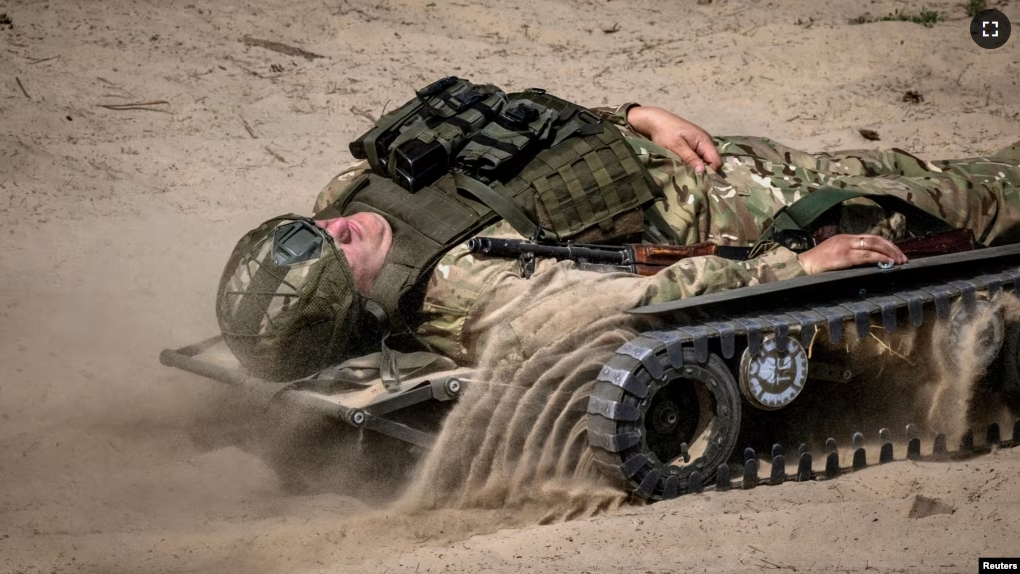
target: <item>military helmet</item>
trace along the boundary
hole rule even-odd
[[[217,316],[224,340],[245,369],[257,376],[271,380],[290,380],[309,375],[341,360],[355,334],[364,301],[356,290],[352,273],[342,250],[335,246],[332,237],[314,224],[313,220],[295,215],[285,215],[268,220],[243,236],[232,252],[221,278],[217,293]]]

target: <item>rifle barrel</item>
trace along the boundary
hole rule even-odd
[[[622,246],[605,246],[585,245],[568,243],[564,245],[549,245],[516,239],[505,239],[485,237],[476,237],[468,241],[468,247],[471,252],[500,257],[516,257],[524,253],[532,253],[537,256],[561,259],[582,260],[592,263],[615,265],[628,265],[632,263],[630,255],[626,247]]]

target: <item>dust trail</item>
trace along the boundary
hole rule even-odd
[[[440,509],[509,509],[517,521],[550,521],[590,515],[626,502],[626,490],[594,469],[586,444],[584,411],[593,383],[601,367],[621,344],[653,326],[623,312],[637,304],[641,294],[630,280],[589,274],[560,265],[544,278],[538,278],[509,306],[514,320],[500,326],[489,340],[481,362],[481,379],[470,386],[448,418],[434,447],[422,462],[399,507],[410,512]],[[878,326],[861,340],[851,328],[840,345],[819,344],[815,357],[865,366],[850,384],[812,381],[793,405],[771,414],[745,407],[744,440],[771,445],[773,440],[820,443],[834,435],[843,444],[853,431],[863,431],[870,440],[878,439],[878,428],[902,429],[911,422],[927,434],[944,431],[954,442],[978,414],[994,418],[1005,412],[995,396],[991,406],[975,406],[974,394],[981,395],[984,367],[975,359],[984,341],[980,334],[993,316],[1004,316],[1008,321],[1020,319],[1020,301],[1000,296],[960,331],[958,348],[946,349],[944,325],[929,317],[922,329],[902,329],[890,335]]]
[[[977,358],[988,342],[981,336],[994,317],[1004,318],[1007,324],[1020,321],[1020,303],[1011,295],[1002,294],[963,325],[955,344],[950,343],[948,323],[929,315],[920,329],[902,328],[891,334],[874,325],[866,338],[858,339],[854,330],[848,330],[841,344],[822,343],[814,346],[813,364],[826,363],[850,366],[856,374],[852,381],[844,383],[810,380],[801,396],[788,407],[774,413],[760,413],[746,408],[745,439],[767,449],[775,441],[785,444],[810,443],[817,448],[830,436],[844,446],[853,432],[863,432],[867,441],[877,441],[879,428],[890,428],[896,441],[904,439],[904,425],[915,424],[927,445],[937,433],[946,433],[952,447],[969,428],[980,434],[984,425],[993,422],[1006,423],[1009,419],[1003,396],[997,389],[1004,365],[1000,356],[987,367]]]
[[[648,326],[624,311],[638,304],[641,293],[631,277],[598,275],[559,264],[512,303],[514,320],[502,326],[490,337],[480,363],[481,380],[470,386],[446,422],[437,442],[424,461],[402,504],[409,509],[460,508],[497,508],[534,509],[540,522],[584,516],[618,506],[627,498],[624,490],[598,473],[587,454],[584,413],[592,386],[601,367],[617,348]]]
[[[989,342],[988,333],[994,321],[1003,321],[1006,325],[1020,321],[1020,301],[1013,294],[1001,293],[979,308],[961,330],[955,347],[949,341],[948,327],[944,322],[936,327],[932,349],[932,357],[937,373],[933,383],[928,386],[930,405],[925,420],[930,427],[940,429],[951,437],[959,437],[970,428],[996,421],[1005,411],[1001,402],[996,404],[993,389],[1000,381],[1003,357],[999,357],[987,367],[980,358]]]

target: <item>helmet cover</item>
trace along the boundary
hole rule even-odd
[[[310,375],[341,360],[355,333],[363,302],[355,287],[353,275],[343,252],[334,245],[331,237],[308,219],[292,214],[271,219],[244,235],[234,248],[222,275],[217,292],[216,314],[225,342],[245,369],[257,376],[271,380],[290,380]]]

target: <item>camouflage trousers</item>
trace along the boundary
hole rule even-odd
[[[673,228],[689,243],[710,240],[723,243],[747,245],[754,243],[779,209],[826,185],[898,197],[948,222],[951,226],[972,229],[978,241],[987,245],[1020,242],[1020,141],[990,156],[954,160],[926,161],[902,150],[854,150],[812,154],[790,148],[765,138],[751,137],[722,137],[714,139],[724,163],[719,173],[697,174],[670,158],[645,155],[646,163],[670,199],[660,210]],[[840,223],[841,231],[852,233],[874,233],[898,240],[906,233],[904,216],[886,211],[867,199],[845,201]]]

